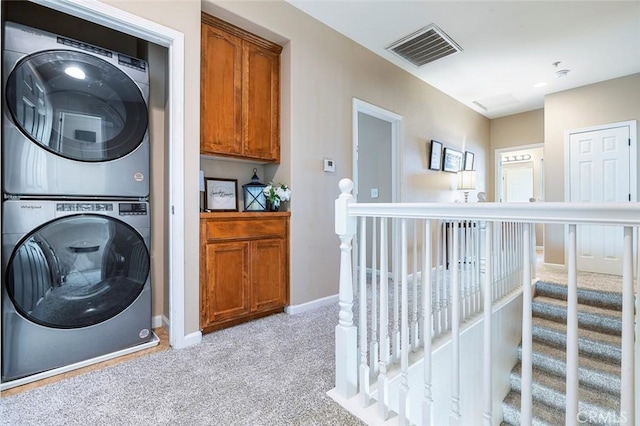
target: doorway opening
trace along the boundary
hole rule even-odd
[[[399,143],[401,139],[402,125],[402,116],[355,98],[353,102],[353,177],[354,187],[353,194],[356,199],[360,200],[360,196],[364,197],[365,202],[396,202],[400,200],[400,160]],[[361,194],[361,190],[367,192]]]

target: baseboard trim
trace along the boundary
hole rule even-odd
[[[167,318],[162,315],[157,315],[152,317],[152,328],[156,328],[163,327],[164,325],[164,320]]]
[[[181,345],[178,347],[173,347],[176,349],[180,349],[199,344],[202,342],[202,333],[201,331],[197,331],[186,335],[184,337],[181,341]]]
[[[316,309],[325,306],[337,303],[340,300],[338,294],[326,297],[301,304],[297,305],[290,305],[284,308],[287,314],[294,315],[302,313]]]

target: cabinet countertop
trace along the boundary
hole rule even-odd
[[[204,219],[237,218],[239,219],[244,218],[259,218],[282,217],[290,217],[291,212],[287,211],[283,212],[241,212],[235,211],[237,212],[200,212],[200,218]]]

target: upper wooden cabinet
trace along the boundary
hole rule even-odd
[[[280,54],[282,47],[204,13],[202,17],[201,68],[201,153],[207,155],[218,155],[280,163],[279,94],[279,74]]]

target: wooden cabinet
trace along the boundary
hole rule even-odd
[[[201,66],[201,154],[227,156],[279,163],[280,159],[280,131],[279,127],[280,113],[279,88],[281,47],[207,14],[202,13]]]
[[[200,260],[200,296],[201,302],[200,325],[205,333],[277,312],[282,312],[289,301],[289,221],[290,213],[234,213],[201,213],[200,226],[201,253]]]

